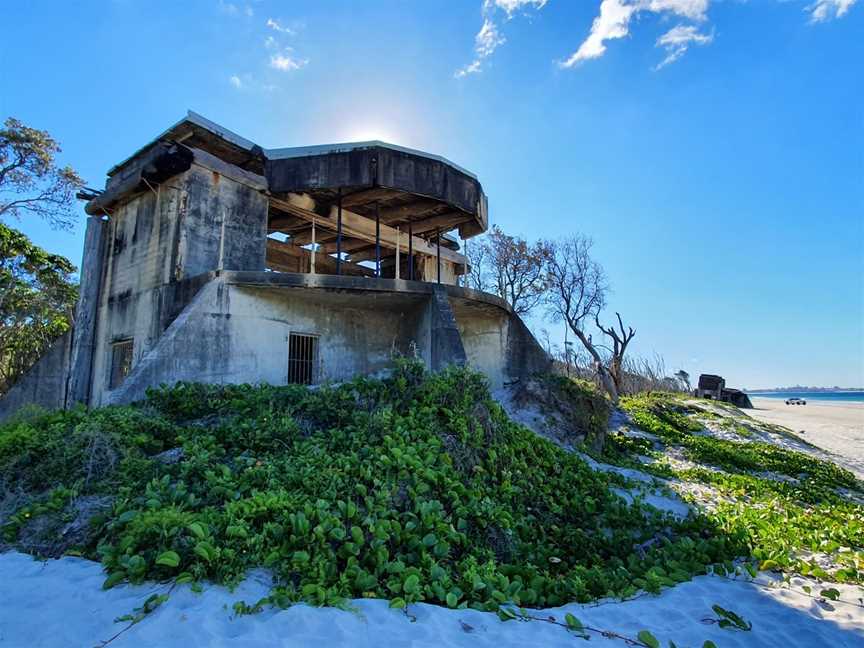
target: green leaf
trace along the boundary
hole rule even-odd
[[[393,608],[402,609],[406,608],[406,601],[402,598],[397,597],[391,600],[388,607]]]
[[[406,579],[403,584],[403,589],[406,594],[416,594],[419,590],[419,577],[415,574],[410,574]]]
[[[194,553],[209,563],[216,557],[216,553],[214,548],[210,544],[206,542],[199,542],[194,549]]]
[[[497,611],[499,618],[503,621],[507,621],[512,620],[518,618],[517,613],[511,607],[507,606],[500,606]]]
[[[646,630],[641,630],[637,635],[637,637],[642,643],[650,648],[660,648],[660,642],[656,639],[652,633]]]
[[[180,563],[180,556],[174,551],[169,550],[164,552],[157,557],[155,562],[158,565],[174,568],[178,567]]]
[[[102,585],[103,589],[110,589],[121,582],[126,578],[126,572],[121,570],[111,573],[108,578],[104,581]]]
[[[565,621],[569,629],[580,631],[583,629],[583,625],[579,619],[575,617],[572,613],[565,613]]]
[[[707,640],[703,643],[702,648],[717,648],[716,644],[713,641]]]
[[[123,513],[117,518],[119,523],[127,523],[131,521],[138,516],[138,510],[130,510]]]
[[[820,591],[820,595],[834,601],[838,601],[840,596],[840,592],[835,588],[830,588],[828,589],[824,589]]]
[[[449,592],[446,596],[446,602],[449,608],[454,608],[458,605],[458,598],[455,593]]]
[[[199,540],[206,538],[206,532],[204,526],[199,522],[194,522],[189,524],[187,528],[196,536]]]

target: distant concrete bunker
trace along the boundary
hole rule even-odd
[[[56,409],[76,402],[94,406],[140,400],[148,387],[177,382],[311,384],[386,371],[395,353],[418,356],[433,370],[452,364],[468,364],[485,373],[494,388],[547,367],[549,360],[520,319],[499,297],[458,287],[459,278],[468,272],[468,261],[449,232],[457,230],[463,239],[483,233],[488,227],[487,199],[477,177],[442,157],[381,142],[368,142],[267,150],[192,112],[109,172],[105,190],[84,192],[88,219],[81,273],[81,288],[74,326],[0,402],[0,415],[7,415],[28,403]]]

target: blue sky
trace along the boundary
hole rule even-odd
[[[864,3],[851,0],[427,0],[422,2],[272,1],[213,0],[177,3],[119,0],[69,3],[38,1],[6,5],[7,30],[0,45],[0,117],[13,115],[61,140],[64,157],[95,187],[103,186],[105,171],[192,109],[269,148],[377,138],[442,154],[478,174],[489,197],[491,220],[508,232],[530,237],[555,237],[578,231],[589,235],[614,287],[609,304],[637,328],[634,352],[663,354],[668,368],[724,374],[729,384],[748,388],[793,384],[863,386],[864,378]],[[29,221],[19,226],[39,243],[80,262],[83,226],[70,235]],[[534,324],[558,335],[561,330],[538,318]]]

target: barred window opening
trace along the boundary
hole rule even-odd
[[[113,389],[119,386],[130,372],[132,367],[134,343],[132,339],[115,342],[112,346],[112,354],[111,371],[109,388]]]
[[[315,370],[318,352],[318,337],[313,335],[289,333],[288,383],[301,384],[313,384],[316,378]]]

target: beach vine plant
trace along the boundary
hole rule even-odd
[[[711,488],[715,495],[707,507],[695,501],[701,512],[716,528],[746,547],[741,556],[754,559],[757,568],[842,583],[864,583],[864,508],[861,504],[864,488],[852,473],[833,463],[802,452],[747,438],[739,440],[721,439],[702,434],[705,409],[672,394],[653,393],[623,399],[622,404],[639,428],[655,435],[665,447],[660,452],[643,446],[644,440],[612,441],[607,460],[633,466],[637,454],[652,454],[661,461],[654,464],[640,464],[640,468],[663,478],[673,478],[680,483],[696,482]],[[669,448],[678,448],[693,467],[675,468],[661,459]],[[731,563],[722,563],[714,569],[718,574],[735,573]],[[740,419],[744,414],[728,407],[729,417]]]
[[[190,383],[152,390],[144,402],[131,406],[47,413],[0,426],[0,466],[10,488],[34,494],[30,507],[38,506],[39,495],[61,487],[73,493],[70,503],[86,496],[116,494],[111,509],[93,520],[97,531],[78,553],[101,559],[108,573],[105,587],[148,579],[237,584],[250,567],[269,566],[277,577],[271,600],[285,605],[301,600],[320,605],[337,605],[350,598],[385,598],[398,608],[421,600],[449,607],[495,611],[504,603],[525,607],[544,607],[659,590],[707,572],[711,565],[739,554],[742,546],[701,519],[678,520],[641,503],[628,504],[609,490],[623,478],[594,471],[576,454],[565,451],[509,420],[490,394],[483,376],[462,367],[431,375],[416,361],[400,360],[387,380],[363,378],[332,387],[210,386]],[[7,542],[20,542],[30,526],[14,515],[2,529]],[[88,472],[93,447],[111,460]],[[164,452],[181,460],[165,461]]]
[[[862,508],[840,493],[861,488],[852,475],[825,461],[744,438],[734,442],[699,435],[696,410],[675,396],[654,394],[622,400],[634,421],[666,446],[679,448],[694,464],[687,471],[662,462],[644,465],[639,457],[659,455],[656,441],[615,436],[606,445],[605,460],[640,467],[659,476],[700,482],[720,493],[712,507],[680,520],[637,501],[628,504],[609,487],[633,487],[624,476],[591,470],[578,453],[569,452],[514,423],[492,399],[483,376],[462,367],[431,375],[415,360],[398,360],[387,379],[364,378],[325,387],[180,384],[151,390],[145,400],[135,405],[31,414],[0,426],[0,499],[23,493],[25,499],[2,522],[4,541],[25,544],[39,518],[58,515],[69,521],[87,498],[113,498],[108,508],[90,520],[91,532],[72,552],[101,560],[107,571],[105,586],[154,580],[199,587],[206,580],[234,586],[252,567],[271,567],[276,580],[270,595],[252,605],[240,602],[234,611],[238,615],[299,602],[346,607],[351,598],[381,598],[405,612],[415,602],[489,611],[515,610],[532,618],[531,609],[656,593],[699,574],[740,574],[743,556],[758,567],[842,582],[861,582]],[[829,570],[805,552],[831,555],[835,565]],[[595,412],[591,423],[601,435],[606,421]],[[766,469],[788,477],[787,481],[758,476]],[[644,636],[625,639],[653,646]],[[592,389],[575,381],[573,389]]]

